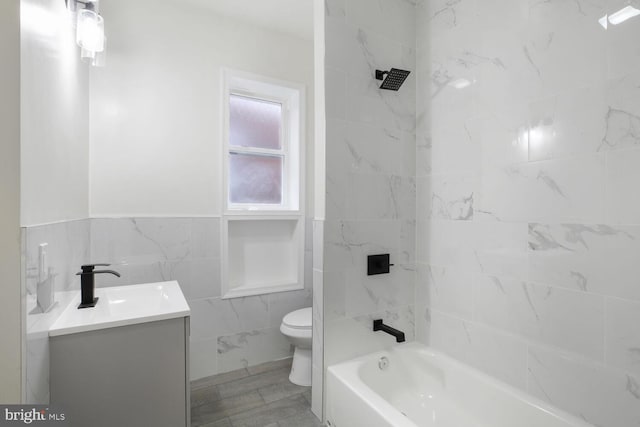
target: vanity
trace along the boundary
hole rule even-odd
[[[78,309],[80,296],[71,302],[49,331],[50,351],[50,379],[51,403],[64,409],[73,425],[98,427],[131,426],[177,427],[190,425],[189,364],[189,322],[190,310],[177,282],[166,282],[95,289],[99,304],[89,309]]]

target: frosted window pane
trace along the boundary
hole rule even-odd
[[[235,95],[231,95],[230,100],[230,143],[232,146],[245,147],[251,147],[269,149],[281,149],[281,131],[282,109],[281,104]]]
[[[230,182],[229,197],[231,203],[281,204],[282,200],[282,181],[283,161],[282,157],[276,156],[264,156],[232,153],[229,160],[230,170]]]

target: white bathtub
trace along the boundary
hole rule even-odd
[[[391,350],[372,354],[329,367],[327,377],[327,420],[332,427],[594,427],[578,418],[570,415],[464,364],[418,343],[409,343],[398,346]],[[388,362],[386,369],[379,368],[380,360],[384,357]]]

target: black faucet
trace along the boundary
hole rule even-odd
[[[382,331],[387,333],[395,337],[398,343],[405,342],[405,334],[401,331],[389,326],[384,324],[382,319],[378,319],[373,321],[373,331]]]
[[[98,266],[108,266],[111,264],[93,264],[89,265],[85,265],[81,266],[82,271],[75,274],[81,276],[81,304],[77,307],[80,309],[94,307],[97,303],[99,298],[94,298],[95,278],[95,274],[102,274],[106,273],[116,275],[114,276],[121,277],[118,272],[111,270],[104,270],[94,271],[94,268]]]

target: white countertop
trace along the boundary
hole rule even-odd
[[[190,315],[190,310],[177,281],[113,287],[95,288],[95,296],[100,299],[94,308],[77,309],[80,302],[80,291],[69,304],[49,330],[49,336],[57,336],[117,327],[188,316]]]

